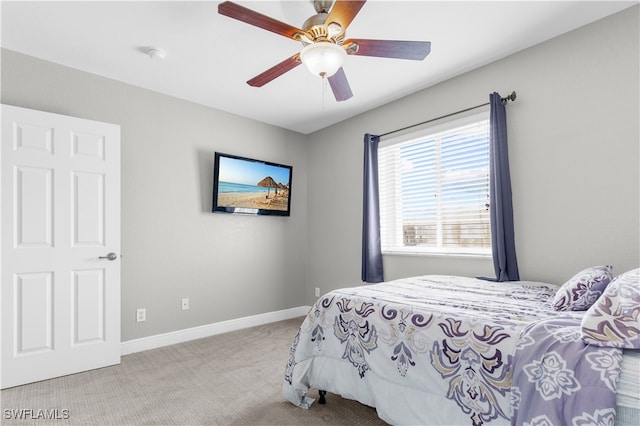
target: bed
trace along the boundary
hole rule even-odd
[[[640,301],[640,269],[622,279],[628,300],[622,302],[626,323],[621,336],[587,318],[613,287],[618,277],[592,279],[586,289],[577,276],[560,287],[544,283],[522,281],[499,283],[458,276],[421,276],[333,291],[319,298],[309,312],[294,338],[286,368],[282,391],[285,398],[299,407],[308,408],[315,400],[307,395],[310,388],[320,390],[321,399],[326,391],[375,407],[380,418],[391,424],[458,424],[462,425],[505,424],[551,425],[556,424],[640,424],[640,358],[638,348]],[[572,310],[571,303],[580,300],[587,309]],[[589,329],[592,341],[586,345],[585,335]],[[612,325],[620,318],[607,318]]]

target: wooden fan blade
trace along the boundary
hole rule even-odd
[[[357,1],[347,0],[336,0],[330,11],[325,23],[329,24],[333,22],[340,24],[342,28],[341,32],[344,33],[346,29],[358,13],[366,1],[366,0]]]
[[[336,101],[343,101],[348,99],[353,96],[352,92],[342,66],[335,74],[328,78],[329,83],[336,99]]]
[[[348,39],[343,44],[348,54],[355,55],[380,57],[415,60],[423,60],[430,52],[432,43],[424,41],[406,41],[384,40],[354,39]],[[358,47],[355,49],[353,48],[354,43]]]
[[[295,34],[300,33],[305,33],[302,30],[262,14],[229,1],[226,1],[218,5],[218,12],[223,15],[230,17],[255,26],[284,36],[296,40]]]
[[[258,75],[246,82],[251,86],[256,87],[261,87],[271,81],[294,68],[301,64],[299,57],[299,53],[297,53],[291,57],[286,59],[273,67]]]

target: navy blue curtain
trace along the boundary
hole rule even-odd
[[[505,106],[507,99],[503,100],[499,94],[494,92],[490,96],[490,214],[493,262],[496,277],[494,281],[514,281],[519,280],[519,275],[516,256],[511,186],[507,144],[506,110]]]
[[[378,190],[378,152],[379,136],[375,135],[365,134],[364,139],[364,162],[363,197],[363,218],[362,241],[362,264],[361,277],[362,281],[372,283],[383,282],[383,268],[381,248],[380,233],[379,195]]]

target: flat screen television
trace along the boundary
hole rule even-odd
[[[239,156],[215,152],[214,161],[213,200],[212,212],[237,213],[263,215],[290,216],[291,196],[292,166],[283,165]]]

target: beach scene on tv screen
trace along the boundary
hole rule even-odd
[[[290,188],[290,169],[286,167],[281,167],[256,161],[252,161],[221,156],[219,162],[217,205],[221,207],[228,207],[288,211]]]

